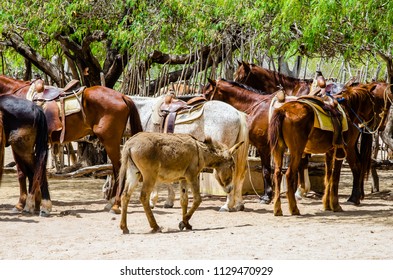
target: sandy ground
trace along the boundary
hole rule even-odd
[[[119,227],[120,217],[103,209],[106,204],[101,191],[104,180],[87,178],[70,180],[49,179],[50,188],[53,205],[52,215],[47,218],[26,214],[13,213],[12,209],[18,198],[19,192],[15,174],[5,174],[0,189],[0,237],[2,241],[0,248],[0,259],[5,260],[177,260],[236,260],[363,260],[367,259],[388,260],[393,259],[393,173],[389,171],[379,171],[381,188],[381,193],[371,194],[370,180],[366,184],[366,198],[359,207],[346,204],[346,199],[350,191],[351,175],[348,170],[343,169],[340,187],[340,199],[344,212],[338,213],[326,212],[322,210],[321,197],[314,194],[300,201],[299,206],[302,216],[290,216],[287,207],[287,200],[283,199],[284,217],[274,217],[272,211],[273,205],[261,205],[255,195],[245,196],[246,208],[243,212],[222,213],[217,211],[226,198],[218,197],[204,196],[202,204],[191,219],[192,231],[179,231],[178,224],[181,219],[181,211],[178,198],[173,209],[166,209],[162,207],[166,191],[162,190],[158,206],[153,211],[159,225],[163,227],[163,233],[152,234],[136,193],[128,208],[128,223],[130,235],[123,235]]]

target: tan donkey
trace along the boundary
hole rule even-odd
[[[130,198],[137,185],[142,183],[140,199],[153,233],[161,231],[155,219],[149,203],[150,195],[156,184],[180,181],[180,201],[182,209],[182,220],[179,224],[180,230],[193,228],[188,222],[201,202],[198,174],[205,168],[214,168],[216,179],[228,194],[233,188],[234,161],[233,156],[243,142],[238,143],[229,149],[223,144],[213,141],[209,138],[202,142],[187,134],[169,134],[149,132],[141,132],[128,140],[123,147],[121,168],[119,176],[120,186],[123,190],[121,201],[122,206],[120,227],[124,234],[128,234],[127,221],[127,210]],[[188,188],[192,188],[193,202],[192,206],[188,211]]]

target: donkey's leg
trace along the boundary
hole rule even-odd
[[[127,170],[127,176],[124,189],[121,198],[121,207],[122,205],[121,218],[120,227],[123,231],[123,234],[128,234],[129,230],[127,226],[127,210],[130,199],[135,189],[138,184],[140,179],[140,175],[137,170],[133,169],[129,170]]]
[[[156,182],[156,178],[146,178],[144,177],[141,191],[140,200],[142,204],[147,218],[153,233],[156,232],[160,232],[161,230],[156,221],[151,208],[150,207],[149,200],[151,193],[155,186]]]
[[[193,203],[188,212],[187,210],[188,200],[187,187],[187,183],[184,179],[180,182],[181,188],[181,199],[182,211],[183,217],[182,222],[179,223],[179,229],[182,230],[185,228],[188,229],[192,229],[192,227],[189,223],[189,221],[194,213],[201,203],[202,200],[200,194],[200,189],[199,180],[198,176],[190,184],[193,195]]]

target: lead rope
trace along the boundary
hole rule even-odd
[[[247,169],[250,183],[253,190],[256,195],[260,198],[261,198],[261,197],[256,190],[252,181],[251,171],[249,163],[249,161],[247,158]]]

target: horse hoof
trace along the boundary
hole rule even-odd
[[[354,199],[350,197],[347,201],[347,202],[356,206],[360,205],[360,200],[356,199]]]
[[[240,205],[236,206],[236,211],[244,211],[245,210],[245,206],[242,204],[238,204]]]
[[[123,230],[123,234],[129,234],[129,232],[128,228],[124,229]]]
[[[222,206],[219,210],[219,212],[229,212],[229,209],[228,208],[223,206],[223,208]]]
[[[297,209],[293,211],[292,211],[291,215],[300,215],[300,211]]]
[[[341,206],[338,206],[334,208],[333,211],[334,212],[343,212],[343,210]]]
[[[189,224],[187,224],[182,221],[179,223],[179,228],[181,231],[185,228],[188,230],[192,230],[192,226]]]
[[[164,206],[164,208],[173,208],[174,205],[173,204],[169,204],[165,203]]]
[[[269,204],[271,203],[271,199],[267,196],[264,196],[260,197],[260,203],[263,204]]]
[[[49,217],[50,215],[50,213],[46,211],[42,210],[39,212],[39,216],[42,217]]]
[[[117,215],[121,214],[121,210],[116,208],[114,209],[112,208],[109,212],[112,214],[116,214]]]
[[[23,209],[20,209],[16,207],[13,207],[11,211],[13,212],[11,213],[22,213],[23,211]]]
[[[274,216],[283,216],[283,214],[282,210],[278,210],[280,211],[275,211],[274,214]]]

